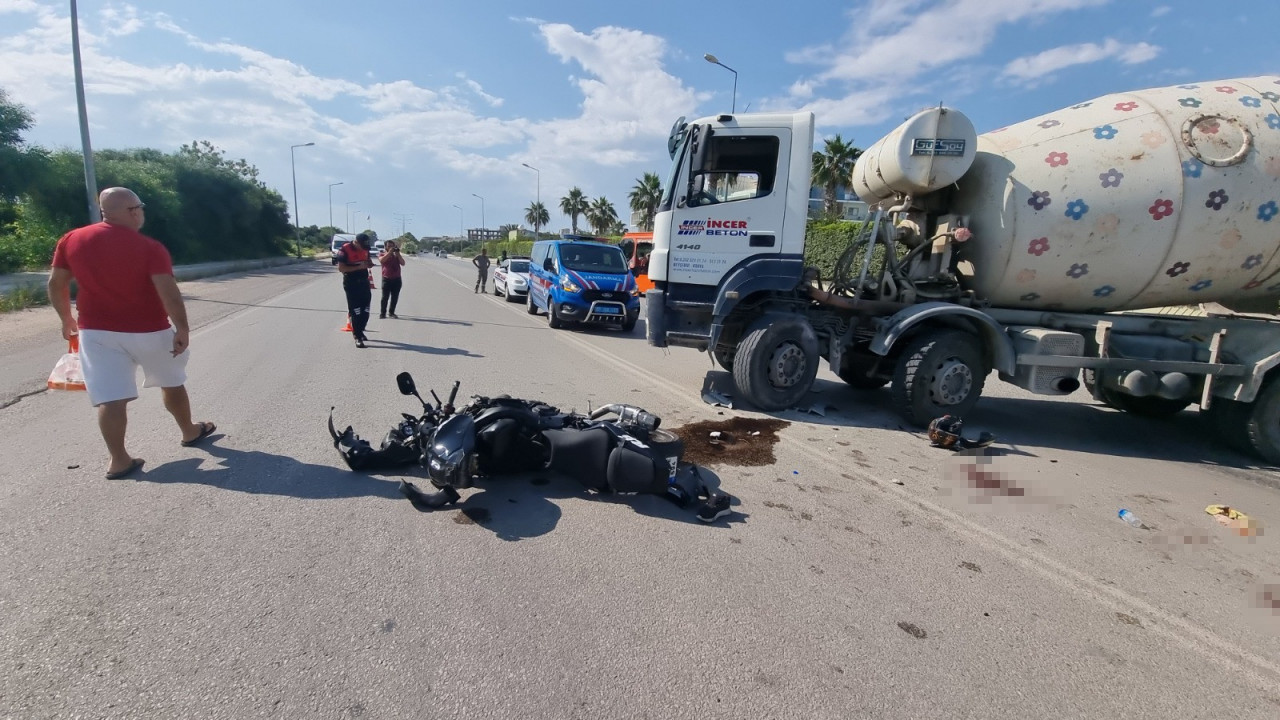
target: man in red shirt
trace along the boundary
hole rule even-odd
[[[139,232],[144,222],[144,205],[133,191],[118,186],[102,191],[99,200],[103,221],[64,234],[56,246],[48,286],[49,299],[61,319],[64,339],[79,334],[81,363],[90,400],[98,410],[98,424],[110,454],[107,479],[119,479],[141,469],[144,460],[133,457],[126,451],[127,403],[137,397],[136,370],[140,365],[144,372],[144,387],[162,387],[164,404],[181,429],[183,446],[194,446],[217,430],[213,422],[192,423],[189,397],[185,388],[189,327],[181,293],[174,278],[170,256],[165,246]],[[78,286],[77,317],[72,314],[69,285],[74,278]]]

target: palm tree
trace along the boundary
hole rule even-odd
[[[585,214],[589,207],[589,201],[580,189],[575,186],[560,201],[560,211],[571,218],[572,234],[578,234],[578,217]]]
[[[645,172],[643,177],[637,180],[629,195],[630,207],[632,211],[641,213],[639,224],[642,231],[652,231],[656,212],[662,196],[661,180],[657,174]]]
[[[534,202],[527,208],[524,216],[524,220],[533,227],[535,237],[537,236],[541,227],[549,223],[549,213],[543,204],[539,202]]]
[[[616,211],[611,202],[602,196],[593,201],[586,213],[586,217],[594,232],[598,235],[605,235],[617,220]]]
[[[824,213],[829,217],[835,217],[839,215],[836,193],[839,186],[848,185],[854,164],[863,151],[843,140],[839,133],[833,138],[827,139],[824,144],[824,152],[813,152],[812,182],[824,188]]]

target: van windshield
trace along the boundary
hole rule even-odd
[[[615,246],[578,244],[567,244],[560,247],[561,260],[565,268],[581,272],[616,273],[627,272],[627,262],[620,249]]]

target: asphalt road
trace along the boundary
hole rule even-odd
[[[825,416],[786,412],[773,466],[711,465],[711,476],[739,500],[729,521],[707,526],[659,498],[595,500],[561,478],[516,477],[465,493],[462,507],[420,514],[396,493],[395,476],[352,474],[340,462],[323,426],[328,411],[375,439],[415,402],[395,389],[394,374],[410,369],[421,387],[529,397],[580,410],[615,401],[644,405],[671,426],[762,415],[704,405],[697,391],[720,372],[699,352],[649,348],[641,331],[553,331],[518,305],[471,293],[471,265],[459,259],[414,258],[407,265],[399,320],[372,321],[370,348],[359,351],[341,328],[345,314],[339,279],[326,263],[182,284],[194,325],[189,385],[197,418],[219,423],[212,445],[186,449],[152,389],[131,406],[130,449],[148,463],[137,480],[105,481],[102,443],[83,394],[37,391],[62,348],[49,308],[1,316],[0,450],[0,717],[428,717],[665,718],[1036,717],[1273,718],[1280,715],[1280,610],[1259,607],[1279,581],[1277,473],[1213,444],[1195,411],[1162,423],[1130,418],[1083,400],[1037,398],[994,384],[967,424],[998,434],[997,452],[979,469],[999,474],[975,490],[962,465],[979,461],[931,448],[921,434],[901,430],[884,391],[853,391],[824,371],[812,398],[831,406]],[[1266,528],[1260,538],[1239,538],[1203,512],[1213,502],[1238,507]],[[1147,527],[1136,530],[1115,518],[1120,506],[1136,511]]]

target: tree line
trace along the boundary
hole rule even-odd
[[[195,141],[169,154],[155,149],[97,150],[93,154],[97,187],[125,186],[135,191],[147,206],[145,233],[166,245],[176,263],[280,256],[294,249],[294,234],[284,198],[258,179],[258,169],[244,160],[232,160],[208,141]],[[0,272],[48,267],[56,242],[66,231],[89,223],[82,153],[66,149],[51,150],[26,143],[23,136],[34,126],[31,114],[0,89]]]

